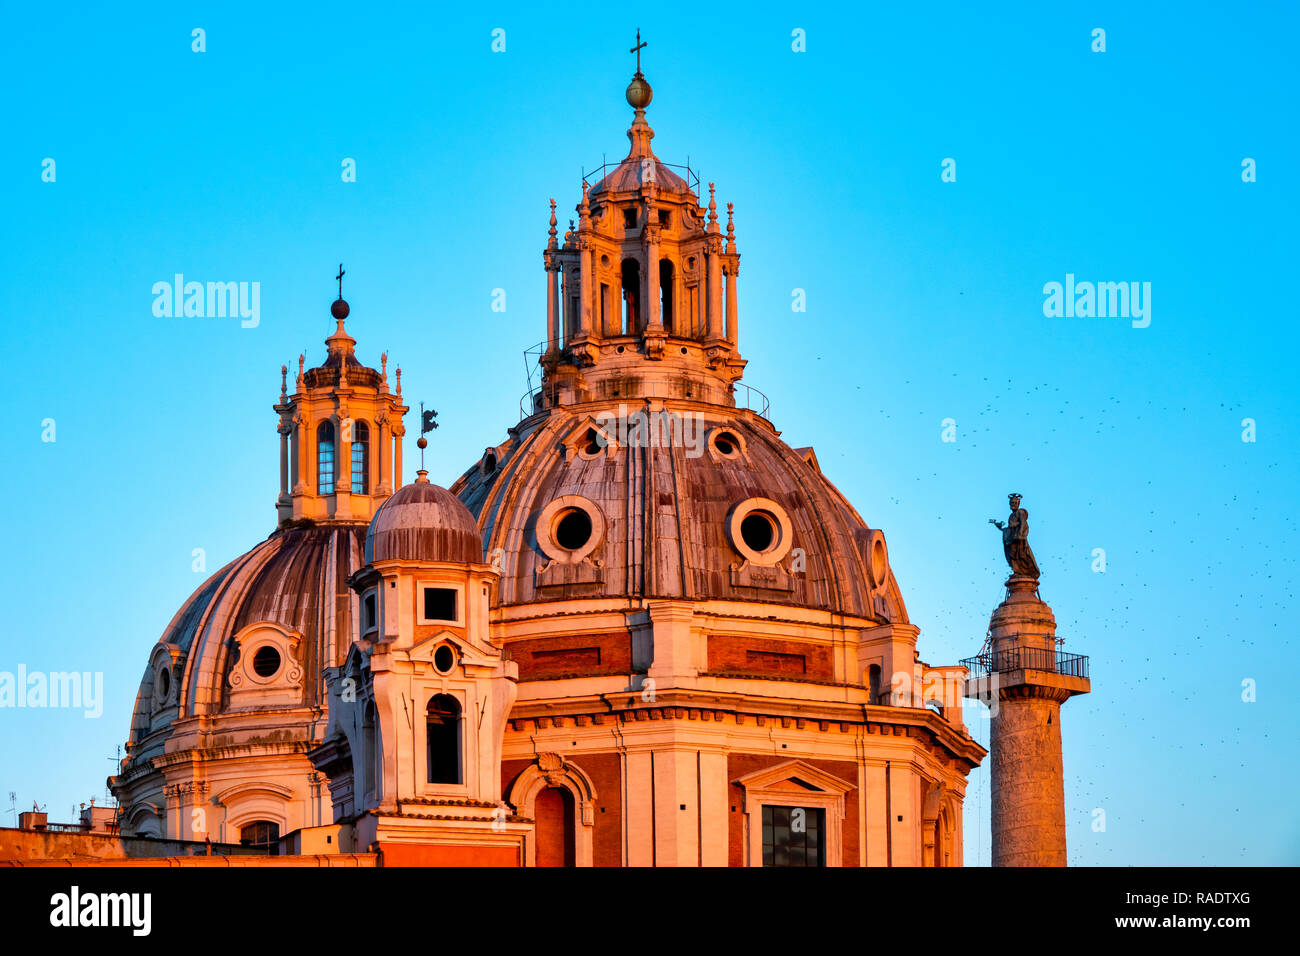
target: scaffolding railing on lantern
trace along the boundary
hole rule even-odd
[[[767,396],[759,390],[741,382],[737,382],[732,384],[736,408],[745,408],[754,412],[764,419],[769,419],[770,402]]]
[[[671,170],[682,171],[686,174],[682,177],[691,191],[698,197],[700,193],[701,178],[698,172],[689,165],[689,158],[686,164],[676,164],[664,162],[659,159],[658,164]],[[607,175],[607,171],[612,171],[622,165],[623,160],[616,162],[603,161],[600,165],[588,171],[582,171],[582,180],[594,186]],[[598,174],[599,178],[593,178]]]
[[[764,393],[754,387],[735,382],[731,390],[734,408],[748,410],[765,419],[769,419],[770,401]],[[531,386],[521,397],[519,404],[519,415],[521,421],[557,403],[557,397],[552,395],[549,402],[545,401],[545,391],[553,386],[540,384]],[[643,398],[685,398],[689,400],[691,395],[681,395],[682,385],[678,380],[654,380],[637,378],[636,383],[639,388],[644,389]]]

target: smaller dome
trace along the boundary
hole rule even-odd
[[[428,481],[426,472],[420,471],[416,481],[403,487],[384,502],[370,523],[365,542],[365,563],[392,560],[476,564],[483,562],[482,538],[476,521],[467,507],[451,492]]]

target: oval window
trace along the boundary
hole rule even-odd
[[[433,662],[436,670],[440,673],[446,674],[452,670],[455,664],[455,655],[451,647],[447,645],[441,645],[435,652]]]
[[[165,701],[168,697],[170,689],[170,673],[168,668],[162,668],[158,674],[159,681],[158,690],[158,697],[160,701]]]

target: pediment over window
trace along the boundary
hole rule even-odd
[[[835,796],[842,796],[852,790],[856,789],[856,785],[815,767],[801,760],[789,760],[771,767],[745,775],[732,782],[748,791],[787,791],[801,794],[818,793]]]
[[[608,422],[603,423],[590,416],[586,416],[568,435],[561,443],[564,459],[567,463],[575,458],[590,459],[603,457],[612,458],[620,447],[616,435],[607,427]]]
[[[408,652],[408,659],[413,662],[432,663],[437,649],[440,645],[449,644],[463,652],[464,644],[457,636],[450,631],[444,630],[412,646]]]
[[[415,644],[408,651],[396,651],[393,656],[398,660],[404,659],[410,663],[428,665],[435,673],[447,675],[457,668],[469,668],[471,674],[478,674],[477,668],[495,669],[500,663],[498,656],[486,652],[473,642],[448,630],[444,630]],[[447,649],[441,655],[439,649]]]

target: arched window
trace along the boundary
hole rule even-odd
[[[267,821],[256,821],[240,828],[239,843],[243,845],[267,850],[272,856],[278,853],[279,827],[278,823]]]
[[[364,422],[355,422],[353,429],[353,440],[351,446],[351,490],[353,494],[366,494],[369,490],[369,432],[368,425]]]
[[[458,784],[462,782],[461,771],[461,757],[460,706],[456,699],[448,695],[439,694],[431,698],[427,706],[426,719],[427,751],[427,778],[429,783],[440,784]]]
[[[675,299],[674,270],[672,261],[668,259],[661,259],[659,266],[660,274],[659,278],[661,301],[661,321],[666,330],[672,334],[677,334],[674,328],[674,315],[673,308]]]
[[[335,474],[335,437],[333,423],[326,421],[321,423],[317,430],[318,462],[318,494],[334,494]]]
[[[639,264],[637,260],[628,258],[624,260],[621,267],[622,285],[622,292],[624,303],[624,312],[623,333],[629,335],[637,334],[640,320],[640,285]]]

